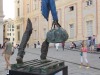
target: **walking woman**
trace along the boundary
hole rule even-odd
[[[11,68],[10,59],[10,57],[12,53],[12,43],[8,41],[10,40],[7,38],[5,38],[5,45],[3,49],[2,56],[3,54],[5,59],[6,65],[6,69],[5,67],[6,70]]]
[[[56,47],[57,52],[58,51],[59,45],[59,43],[56,43],[55,45]]]
[[[88,52],[86,43],[83,39],[82,43],[81,54],[80,53],[81,57],[81,62],[80,69],[83,65],[83,60],[85,60],[86,64],[86,68],[90,68],[89,67],[87,56],[87,50]]]

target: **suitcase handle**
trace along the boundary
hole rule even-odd
[[[59,29],[61,26],[58,22],[59,21],[54,21],[53,20],[51,29],[53,29],[53,26],[55,30],[56,25]]]

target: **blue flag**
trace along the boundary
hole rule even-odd
[[[48,21],[49,14],[50,10],[54,21],[57,20],[58,20],[58,18],[55,4],[55,0],[42,0],[41,4],[41,8],[42,14],[47,21]]]

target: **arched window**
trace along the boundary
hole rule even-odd
[[[93,21],[91,20],[87,21],[86,20],[87,26],[87,36],[92,36],[93,34]]]

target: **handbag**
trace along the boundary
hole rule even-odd
[[[83,56],[83,52],[82,53],[81,51],[80,56]]]
[[[65,42],[68,38],[69,37],[67,31],[58,25],[52,24],[51,31],[50,29],[47,33],[47,42],[52,43],[60,43]]]

